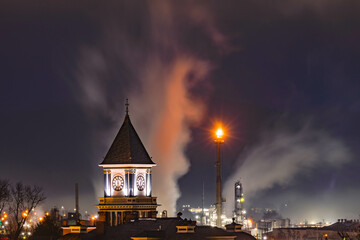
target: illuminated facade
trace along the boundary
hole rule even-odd
[[[157,213],[156,209],[157,205],[156,197],[152,197],[151,188],[151,168],[157,165],[151,159],[134,128],[130,120],[128,112],[128,104],[126,104],[126,113],[124,121],[120,129],[103,161],[99,166],[103,168],[104,172],[104,197],[100,197],[98,206],[99,210],[99,221],[111,226],[115,226],[139,218],[152,218],[156,217]]]

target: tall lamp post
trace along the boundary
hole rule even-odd
[[[215,133],[216,137],[214,141],[216,144],[217,154],[217,158],[216,165],[215,163],[217,173],[216,184],[216,212],[217,216],[216,225],[218,227],[222,227],[222,221],[221,217],[222,213],[222,193],[221,174],[221,160],[220,147],[223,142],[224,144],[224,140],[223,137],[224,133],[222,129],[218,128]]]

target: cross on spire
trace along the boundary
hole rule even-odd
[[[126,105],[125,103],[126,109],[126,114],[127,116],[129,112],[128,108],[129,106],[128,99],[126,99]]]

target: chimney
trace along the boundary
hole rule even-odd
[[[75,203],[76,213],[78,216],[79,212],[79,203],[78,188],[78,183],[76,183],[75,186]]]

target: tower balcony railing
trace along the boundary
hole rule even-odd
[[[157,204],[156,197],[101,197],[99,198],[99,202],[100,206],[102,204]]]

